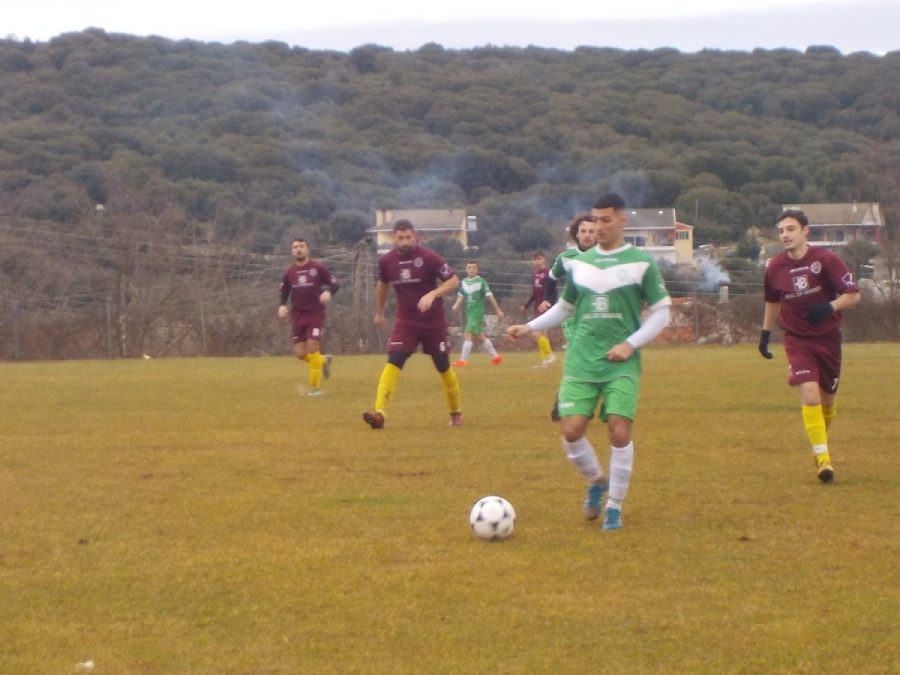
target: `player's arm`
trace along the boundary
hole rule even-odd
[[[767,302],[765,306],[762,327],[759,340],[758,350],[763,357],[767,359],[772,359],[773,355],[769,349],[769,343],[771,332],[780,309],[780,302]]]
[[[493,307],[497,316],[503,318],[504,314],[493,294],[489,291],[486,297],[489,301]]]
[[[559,325],[573,314],[574,310],[574,306],[563,299],[555,303],[551,308],[541,315],[530,321],[526,324],[532,331],[542,331]]]
[[[651,307],[650,313],[638,329],[634,332],[621,343],[608,350],[606,356],[609,361],[624,361],[631,357],[635,351],[649,343],[659,335],[670,322],[670,301],[666,299]]]
[[[287,302],[291,291],[290,286],[283,282],[282,286],[280,288],[280,301],[277,313],[278,318],[286,318],[290,312]]]
[[[554,305],[559,298],[556,293],[556,280],[553,276],[553,272],[547,275],[547,281],[544,282],[544,302]]]
[[[435,300],[443,297],[457,290],[459,283],[458,277],[454,274],[445,280],[434,289],[423,295],[418,302],[418,307],[420,312],[425,312],[429,310]]]
[[[327,304],[337,292],[340,287],[340,285],[335,276],[329,273],[326,278],[330,281],[326,284],[326,288],[320,293],[319,299],[321,304]]]
[[[536,290],[532,285],[532,293],[528,299],[521,307],[522,311],[527,310],[530,305],[534,302],[536,294]]]
[[[462,294],[460,293],[459,293],[453,305],[452,306],[451,311],[457,311],[462,304],[464,299]]]
[[[376,284],[375,293],[375,311],[374,324],[379,327],[383,327],[386,323],[384,315],[384,311],[387,301],[390,289],[390,284],[379,279]]]

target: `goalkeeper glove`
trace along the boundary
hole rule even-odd
[[[762,330],[760,334],[758,349],[760,353],[764,358],[769,359],[773,359],[773,354],[769,350],[770,330]]]
[[[813,304],[808,310],[806,314],[806,320],[813,325],[817,325],[829,317],[834,313],[834,308],[830,303]]]

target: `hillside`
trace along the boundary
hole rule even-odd
[[[891,227],[900,220],[900,53],[843,55],[832,49],[681,53],[674,50],[634,51],[581,47],[568,51],[533,48],[484,48],[454,51],[430,44],[406,53],[367,44],[348,53],[312,51],[276,43],[229,45],[115,35],[92,29],[40,43],[0,40],[0,239],[0,300],[5,306],[74,292],[99,311],[144,289],[139,280],[167,277],[170,294],[184,275],[196,281],[213,268],[210,257],[275,254],[288,236],[302,232],[318,246],[346,250],[360,240],[377,207],[464,207],[480,221],[475,241],[485,259],[512,260],[535,246],[559,247],[558,228],[605,190],[617,190],[635,207],[675,206],[680,220],[696,225],[695,244],[735,241],[751,225],[769,227],[783,202],[878,200]],[[281,265],[257,259],[254,270],[265,274]],[[223,279],[247,266],[230,263],[218,272]],[[56,267],[70,250],[64,273]]]

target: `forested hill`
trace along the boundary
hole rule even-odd
[[[572,214],[587,207],[597,194],[615,188],[635,207],[677,207],[679,219],[697,226],[696,242],[734,240],[750,225],[769,225],[782,202],[879,200],[891,226],[900,218],[900,53],[843,55],[830,47],[775,51],[681,53],[671,49],[631,51],[582,47],[566,50],[488,47],[457,51],[430,44],[406,53],[367,44],[348,53],[313,51],[275,43],[229,45],[126,36],[92,29],[40,43],[0,40],[0,219],[55,221],[74,231],[96,222],[98,203],[110,217],[140,216],[173,233],[198,233],[211,240],[239,240],[265,251],[299,228],[321,244],[357,242],[378,207],[464,207],[479,217],[478,241],[484,254],[507,255],[545,243]]]

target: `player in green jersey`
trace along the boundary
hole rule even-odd
[[[630,481],[634,456],[632,433],[637,404],[641,366],[639,349],[658,335],[668,325],[671,302],[657,264],[651,256],[624,242],[624,228],[627,220],[625,202],[619,195],[609,194],[599,199],[591,210],[597,224],[597,246],[572,259],[563,297],[550,310],[526,324],[510,326],[506,332],[514,339],[557,325],[570,316],[574,316],[575,324],[567,352],[559,397],[560,422],[566,454],[588,481],[588,493],[582,511],[588,520],[599,518],[604,492],[609,491],[603,529],[622,528],[622,506]],[[606,423],[610,448],[609,477],[605,474],[586,435],[587,427],[599,404],[599,417]],[[641,313],[646,304],[650,313],[642,322]]]
[[[504,314],[496,300],[486,280],[480,276],[477,262],[469,260],[466,266],[467,277],[460,282],[457,299],[452,307],[452,311],[457,311],[462,303],[465,302],[465,317],[464,340],[461,351],[460,358],[451,365],[458,367],[465,367],[473,347],[473,342],[478,341],[482,349],[491,355],[491,363],[498,366],[504,359],[497,352],[492,342],[484,333],[484,305],[486,299],[491,303],[498,317],[503,318]]]
[[[559,254],[550,270],[545,289],[545,301],[540,309],[546,312],[557,300],[557,282],[566,278],[572,259],[596,245],[596,226],[594,217],[588,212],[577,216],[571,221],[567,228],[569,239],[574,245]],[[570,318],[562,322],[563,334],[568,344],[574,320]],[[551,419],[559,422],[558,403],[558,391],[551,410]]]

